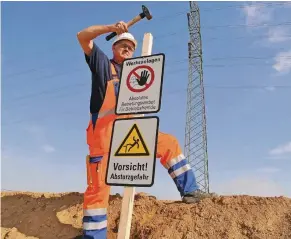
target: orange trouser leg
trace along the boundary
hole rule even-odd
[[[104,155],[101,157],[91,157],[87,156],[86,164],[87,166],[87,188],[84,194],[83,215],[83,238],[102,239],[106,239],[107,229],[107,213],[108,203],[110,191],[110,186],[105,184],[106,166],[107,168],[108,155]]]
[[[195,176],[191,168],[182,152],[180,145],[176,138],[172,135],[159,132],[158,136],[157,153],[157,158],[160,158],[161,164],[167,169],[169,174],[174,181],[179,191],[181,196],[183,196],[188,193],[192,192],[198,189],[196,182]]]

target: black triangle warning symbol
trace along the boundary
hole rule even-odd
[[[117,156],[149,156],[150,154],[145,142],[143,138],[137,125],[135,124],[134,124],[120,145],[114,155]]]

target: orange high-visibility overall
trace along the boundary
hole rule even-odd
[[[89,154],[86,161],[87,171],[87,188],[84,194],[83,219],[83,238],[106,239],[107,229],[107,210],[110,190],[110,186],[105,184],[105,177],[109,151],[111,136],[114,120],[118,118],[130,118],[134,116],[130,115],[122,116],[115,115],[116,98],[119,81],[113,64],[111,62],[111,68],[113,79],[108,82],[104,101],[98,115],[92,115],[87,130],[87,143],[89,147]],[[173,179],[181,196],[198,189],[194,174],[186,160],[182,152],[179,144],[176,138],[171,135],[159,132],[158,136],[157,151],[157,157]]]

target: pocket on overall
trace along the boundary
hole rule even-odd
[[[102,168],[103,161],[102,163],[103,156],[98,156],[100,157],[87,157],[87,164],[86,162],[87,168],[87,181],[88,185],[96,187],[101,187],[104,183],[103,176],[103,166]]]
[[[100,126],[98,127],[93,127],[93,126],[92,122],[89,122],[89,124],[86,130],[87,132],[87,143],[91,150],[92,148],[93,150],[95,155],[99,153],[102,154],[104,151],[106,141],[104,137],[105,133],[105,127]]]

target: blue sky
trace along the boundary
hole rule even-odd
[[[141,4],[146,4],[154,15],[151,21],[142,21],[130,29],[140,42],[135,56],[140,55],[143,33],[150,32],[154,35],[153,53],[164,53],[166,57],[162,109],[158,114],[161,123],[160,130],[176,135],[183,149],[186,105],[187,69],[187,47],[188,37],[186,12],[190,10],[187,2],[71,2],[1,2],[2,30],[1,62],[2,74],[2,188],[13,190],[46,191],[52,192],[75,191],[83,192],[86,187],[85,158],[87,151],[85,136],[89,113],[90,81],[90,73],[76,37],[78,31],[91,25],[111,24],[121,20],[127,21],[140,12]],[[291,104],[291,7],[273,2],[264,3],[238,2],[200,2],[204,73],[207,121],[210,185],[210,189],[220,194],[245,194],[267,196],[282,195],[291,196]],[[157,160],[155,183],[152,188],[140,188],[136,190],[148,192],[162,199],[178,199],[179,195],[174,184],[164,169]],[[110,57],[111,42],[105,42],[105,34],[95,41]],[[112,193],[123,191],[123,187],[112,187]]]

